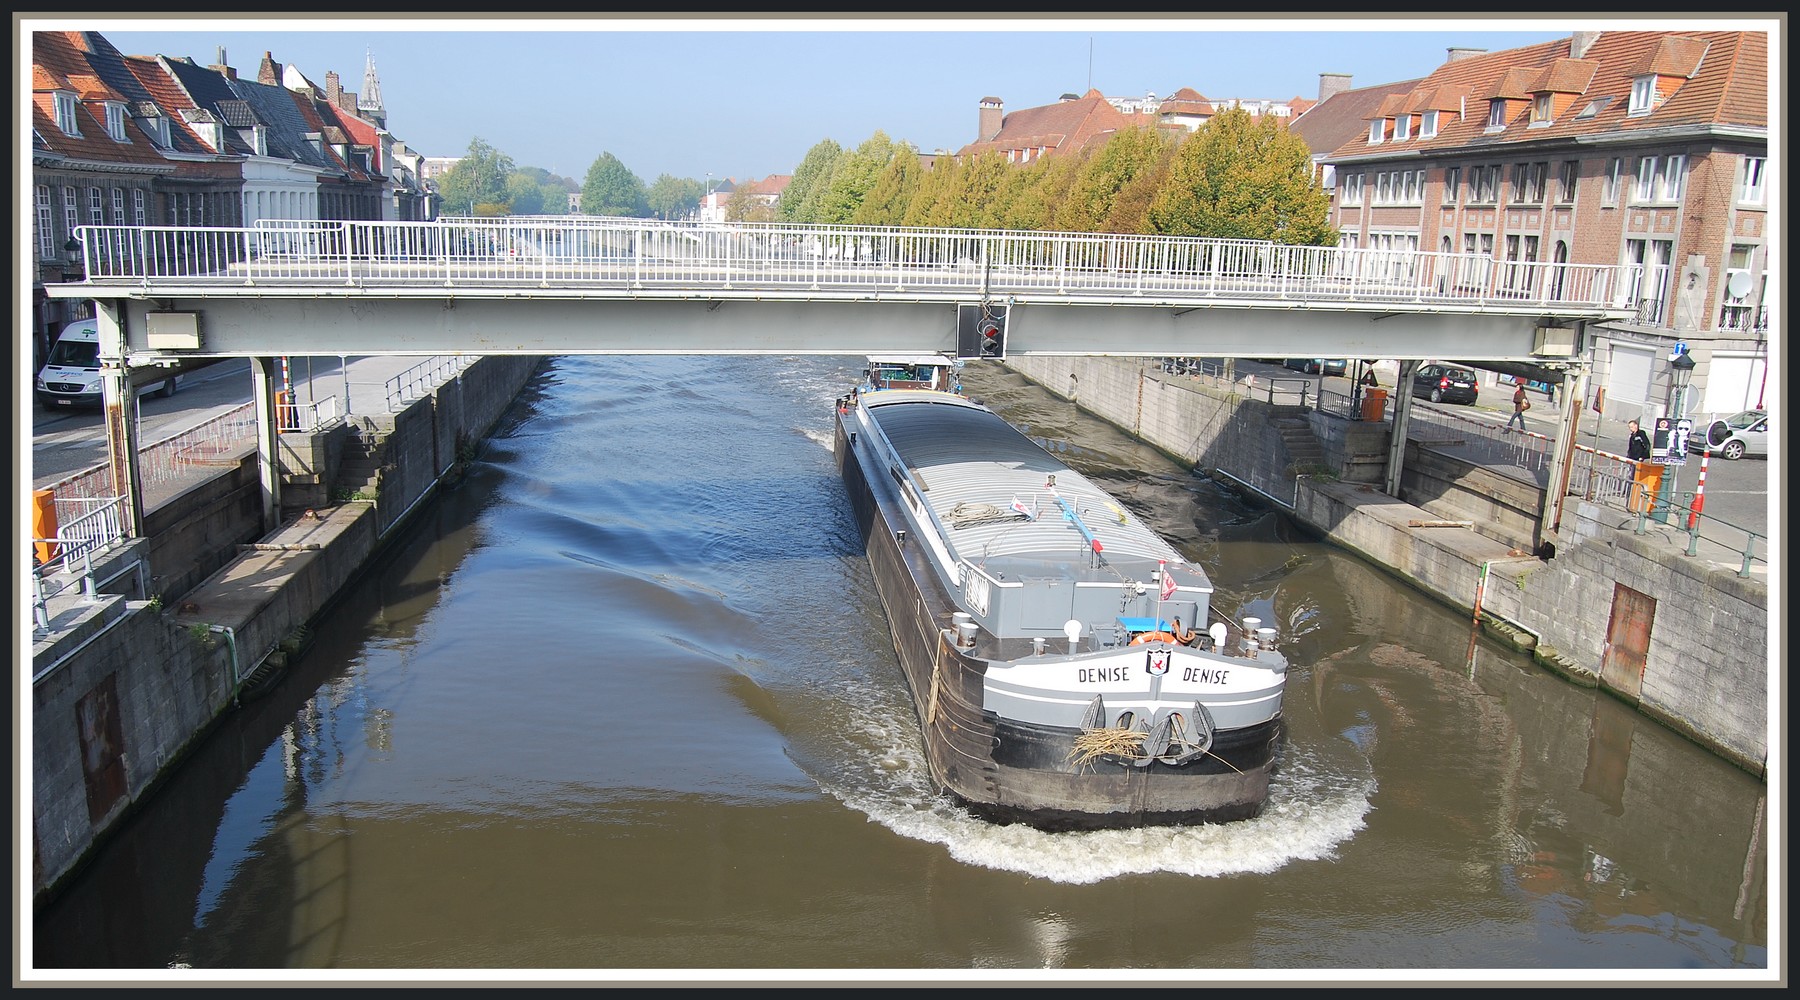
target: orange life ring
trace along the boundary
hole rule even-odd
[[[1165,642],[1173,644],[1177,643],[1176,637],[1168,632],[1156,631],[1143,633],[1130,640],[1130,645],[1143,644],[1153,642]]]

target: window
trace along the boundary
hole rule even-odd
[[[1570,160],[1561,162],[1558,177],[1558,195],[1557,200],[1559,204],[1572,204],[1575,199],[1576,184],[1579,171],[1579,161]]]
[[[1765,185],[1766,157],[1745,157],[1743,177],[1738,199],[1740,203],[1758,205],[1765,204]]]
[[[1486,128],[1490,130],[1503,129],[1506,123],[1506,102],[1501,99],[1490,100],[1490,105]]]
[[[1457,194],[1461,180],[1461,167],[1451,167],[1446,170],[1442,196],[1442,205],[1452,205],[1456,204]]]
[[[1376,119],[1371,122],[1368,140],[1368,144],[1382,144],[1385,133],[1385,120],[1381,119]]]
[[[1634,203],[1647,203],[1653,200],[1656,181],[1658,157],[1651,156],[1639,158],[1634,197]]]
[[[1402,114],[1395,119],[1394,141],[1402,141],[1410,138],[1410,128],[1411,116],[1407,114]]]
[[[1611,103],[1612,97],[1601,97],[1590,102],[1576,115],[1576,119],[1588,119],[1594,117]]]
[[[78,193],[77,189],[71,186],[65,186],[62,190],[65,227],[69,236],[73,237],[76,229],[80,226],[80,211]]]
[[[146,192],[142,189],[133,189],[133,224],[140,227],[146,225],[147,217]]]
[[[123,188],[111,188],[112,214],[112,224],[122,227],[125,223],[125,202]]]
[[[105,106],[106,114],[106,127],[109,137],[118,142],[127,142],[126,122],[125,109],[124,105],[116,102],[107,102]]]
[[[1622,158],[1614,157],[1609,162],[1603,185],[1602,202],[1604,206],[1610,207],[1618,205],[1622,176]]]
[[[1762,296],[1760,286],[1764,283],[1758,280],[1753,270],[1755,247],[1748,245],[1734,245],[1729,253],[1718,329],[1747,332],[1757,330]]]
[[[1656,95],[1656,79],[1654,75],[1647,75],[1634,78],[1627,115],[1641,115],[1649,113],[1653,108]]]
[[[52,210],[50,190],[49,185],[37,185],[35,190],[36,222],[38,241],[38,250],[40,259],[53,259],[56,255],[56,242],[53,228],[54,216]]]
[[[1686,156],[1678,154],[1666,158],[1663,165],[1662,175],[1661,198],[1665,201],[1679,201],[1684,193]]]
[[[1501,168],[1497,165],[1471,167],[1469,177],[1469,203],[1492,204],[1497,198]]]
[[[1512,182],[1513,190],[1512,204],[1541,204],[1544,196],[1544,184],[1547,165],[1542,163],[1523,163],[1514,165]]]
[[[1548,93],[1534,95],[1531,127],[1543,127],[1553,123],[1552,109],[1552,96]]]
[[[104,208],[103,193],[99,187],[89,187],[89,196],[90,221],[93,226],[104,226],[106,221]]]
[[[1421,116],[1419,135],[1421,139],[1434,138],[1438,131],[1439,117],[1439,112],[1435,110],[1426,110]]]
[[[54,94],[54,107],[56,123],[59,129],[67,136],[80,136],[80,132],[77,120],[75,96],[71,93],[59,91]]]
[[[1349,206],[1358,206],[1362,205],[1363,185],[1363,175],[1359,174],[1347,175],[1343,178],[1342,193],[1342,204]]]

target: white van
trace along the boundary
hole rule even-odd
[[[46,408],[69,407],[99,407],[103,402],[99,357],[99,335],[96,321],[92,319],[75,320],[65,326],[52,347],[45,365],[36,377],[35,390],[39,403]],[[140,394],[158,394],[164,397],[173,396],[178,389],[178,376],[157,368],[134,369],[133,382]]]

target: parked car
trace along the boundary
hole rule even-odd
[[[1431,363],[1420,366],[1415,373],[1413,381],[1413,395],[1417,397],[1424,396],[1435,402],[1448,402],[1474,404],[1478,398],[1478,379],[1474,370],[1445,364]]]
[[[1332,375],[1344,376],[1347,372],[1348,363],[1346,359],[1306,359],[1290,358],[1284,360],[1284,366],[1289,369],[1311,374]]]
[[[1769,415],[1764,410],[1745,410],[1727,418],[1713,421],[1706,431],[1706,444],[1715,453],[1726,460],[1736,460],[1747,455],[1767,458],[1768,448]]]

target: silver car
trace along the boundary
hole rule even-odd
[[[1745,410],[1727,418],[1713,421],[1706,431],[1706,446],[1714,453],[1728,460],[1735,460],[1747,455],[1768,457],[1769,414],[1763,410]]]

